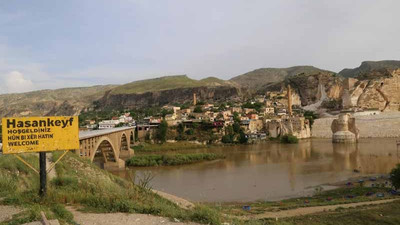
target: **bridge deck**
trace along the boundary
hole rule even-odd
[[[118,127],[120,128],[115,128],[99,130],[81,131],[79,133],[79,139],[82,140],[98,136],[106,135],[112,133],[127,130],[132,130],[136,128],[134,127]]]

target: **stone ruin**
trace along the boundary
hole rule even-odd
[[[335,143],[356,143],[359,138],[359,131],[355,123],[355,118],[350,115],[349,113],[344,113],[346,114],[340,114],[338,119],[333,120],[331,127],[332,133],[333,133],[332,138],[332,142]]]

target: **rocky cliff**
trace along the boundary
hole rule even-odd
[[[310,105],[315,103],[322,102],[327,99],[332,99],[337,100],[341,98],[343,88],[342,87],[342,78],[338,77],[333,73],[329,72],[319,72],[314,74],[309,75],[301,74],[288,78],[287,81],[298,94],[299,94],[302,106]]]
[[[280,87],[282,82],[286,80],[287,78],[301,74],[306,75],[315,74],[321,72],[326,72],[333,73],[328,71],[324,70],[311,66],[293,66],[295,67],[281,68],[261,68],[235,77],[229,80],[236,83],[242,87],[248,89],[254,93],[255,92],[261,93],[270,90],[276,90]]]
[[[235,77],[228,81],[223,80],[213,77],[197,80],[191,79],[185,75],[164,77],[128,83],[123,85],[116,86],[111,85],[82,88],[70,88],[54,90],[45,90],[19,94],[10,94],[0,95],[0,117],[7,116],[33,116],[56,115],[76,115],[82,110],[93,107],[95,102],[97,107],[117,109],[156,106],[160,106],[171,103],[182,103],[191,101],[195,92],[199,100],[210,101],[225,101],[247,97],[253,94],[264,94],[270,91],[284,91],[289,83],[293,89],[292,94],[295,104],[300,104],[307,109],[315,110],[321,107],[330,107],[331,102],[336,110],[338,105],[344,108],[350,108],[355,107],[368,109],[375,108],[388,111],[396,111],[400,109],[400,61],[380,61],[378,62],[364,62],[358,68],[342,70],[339,74],[309,66],[300,66],[285,68],[263,68]]]
[[[363,77],[367,78],[371,76],[370,75],[374,74],[376,75],[383,74],[387,71],[391,71],[400,68],[400,61],[392,60],[384,60],[382,61],[366,61],[362,62],[360,66],[356,68],[350,69],[344,69],[338,73],[338,75],[346,78],[350,77],[351,78],[359,78]]]
[[[359,79],[349,78],[343,97],[343,108],[352,108],[354,107],[368,109],[378,109],[382,111],[400,111],[400,69],[395,70],[387,70],[371,71],[370,73],[364,74],[358,77]]]
[[[142,93],[116,94],[111,91],[105,94],[104,97],[99,100],[98,105],[103,109],[127,109],[144,107],[155,106],[161,106],[172,103],[180,103],[191,102],[193,99],[193,94],[195,93],[198,99],[203,101],[220,102],[225,102],[240,97],[240,91],[237,87],[229,86],[207,87],[203,86],[201,87],[181,88],[159,91],[155,91]]]

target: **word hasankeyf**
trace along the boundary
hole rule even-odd
[[[11,154],[27,152],[55,151],[58,150],[70,150],[79,149],[79,136],[78,117],[74,116],[68,117],[33,117],[11,118],[2,118],[3,150],[3,154]]]

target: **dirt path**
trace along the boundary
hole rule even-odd
[[[162,197],[170,201],[175,203],[176,204],[180,207],[184,209],[190,209],[195,207],[195,205],[187,200],[167,193],[156,190],[151,190],[156,193]]]
[[[190,225],[199,225],[195,223],[171,222],[169,218],[160,217],[151,215],[141,214],[110,213],[103,214],[91,213],[86,213],[80,212],[71,207],[66,207],[73,215],[75,220],[78,224],[85,225],[134,225]]]
[[[49,169],[53,162],[52,161],[52,153],[47,153],[46,156],[46,168]],[[47,175],[47,177],[49,181],[56,177],[56,175],[57,177],[56,172],[54,167]]]
[[[317,213],[327,211],[334,210],[338,208],[347,208],[360,206],[375,205],[387,203],[392,202],[397,200],[399,199],[386,199],[384,200],[373,201],[354,203],[345,204],[331,205],[326,206],[304,207],[295,209],[287,210],[286,210],[275,212],[266,212],[261,214],[245,216],[238,217],[238,218],[243,219],[252,219],[275,218],[279,218],[290,217],[299,216]]]
[[[8,206],[0,205],[0,222],[2,222],[11,219],[13,215],[14,215],[23,211],[13,206]]]

